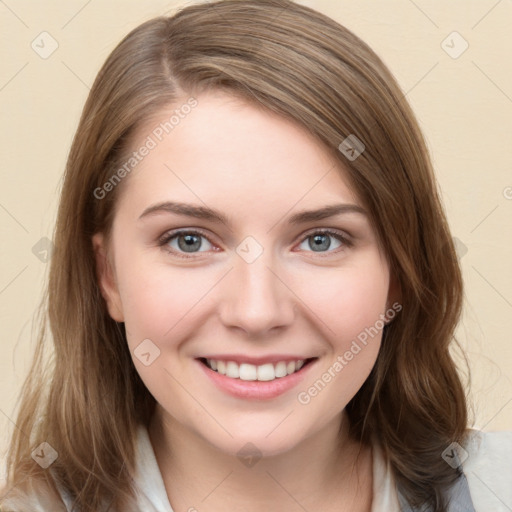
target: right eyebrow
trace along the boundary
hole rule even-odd
[[[184,216],[192,217],[205,220],[208,220],[226,225],[229,225],[229,222],[225,216],[216,210],[206,207],[183,203],[170,201],[165,201],[151,206],[145,209],[139,217],[139,220],[143,218],[161,213],[172,213]]]

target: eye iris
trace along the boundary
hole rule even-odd
[[[192,252],[196,249],[199,249],[201,246],[201,237],[197,235],[189,234],[185,235],[180,235],[178,238],[178,244],[181,250],[188,252]],[[186,241],[183,244],[182,241],[184,240]]]
[[[325,234],[318,234],[311,237],[314,241],[314,245],[312,247],[314,251],[322,250],[325,249],[329,249],[329,248],[331,244],[329,235]]]

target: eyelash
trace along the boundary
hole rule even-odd
[[[199,235],[207,239],[210,244],[215,245],[205,233],[198,229],[182,229],[166,233],[161,237],[159,238],[158,245],[168,252],[181,258],[188,259],[192,259],[196,256],[186,256],[182,253],[176,251],[165,246],[173,239],[180,235],[190,234],[195,235]],[[316,230],[306,233],[301,240],[300,243],[317,234],[328,235],[340,241],[344,245],[333,251],[328,251],[326,254],[318,253],[319,257],[327,257],[338,252],[343,249],[343,246],[348,247],[351,247],[353,244],[344,233],[336,230],[326,229],[316,229]],[[310,253],[315,251],[306,251]],[[199,253],[190,253],[194,255]]]

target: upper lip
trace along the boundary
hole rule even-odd
[[[247,364],[251,364],[256,366],[271,363],[277,363],[282,361],[286,362],[304,360],[315,358],[314,357],[310,357],[286,354],[277,354],[255,357],[251,357],[246,355],[228,354],[213,354],[200,357],[199,359],[209,359],[225,361],[232,361],[238,364],[246,363]]]

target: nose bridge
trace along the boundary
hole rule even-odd
[[[293,321],[293,295],[284,283],[284,277],[280,276],[279,268],[275,264],[272,252],[262,248],[258,256],[257,247],[249,240],[246,245],[243,241],[237,249],[238,254],[234,256],[234,267],[225,283],[221,299],[221,319],[226,326],[236,326],[252,334],[260,334],[275,327],[287,325]]]

